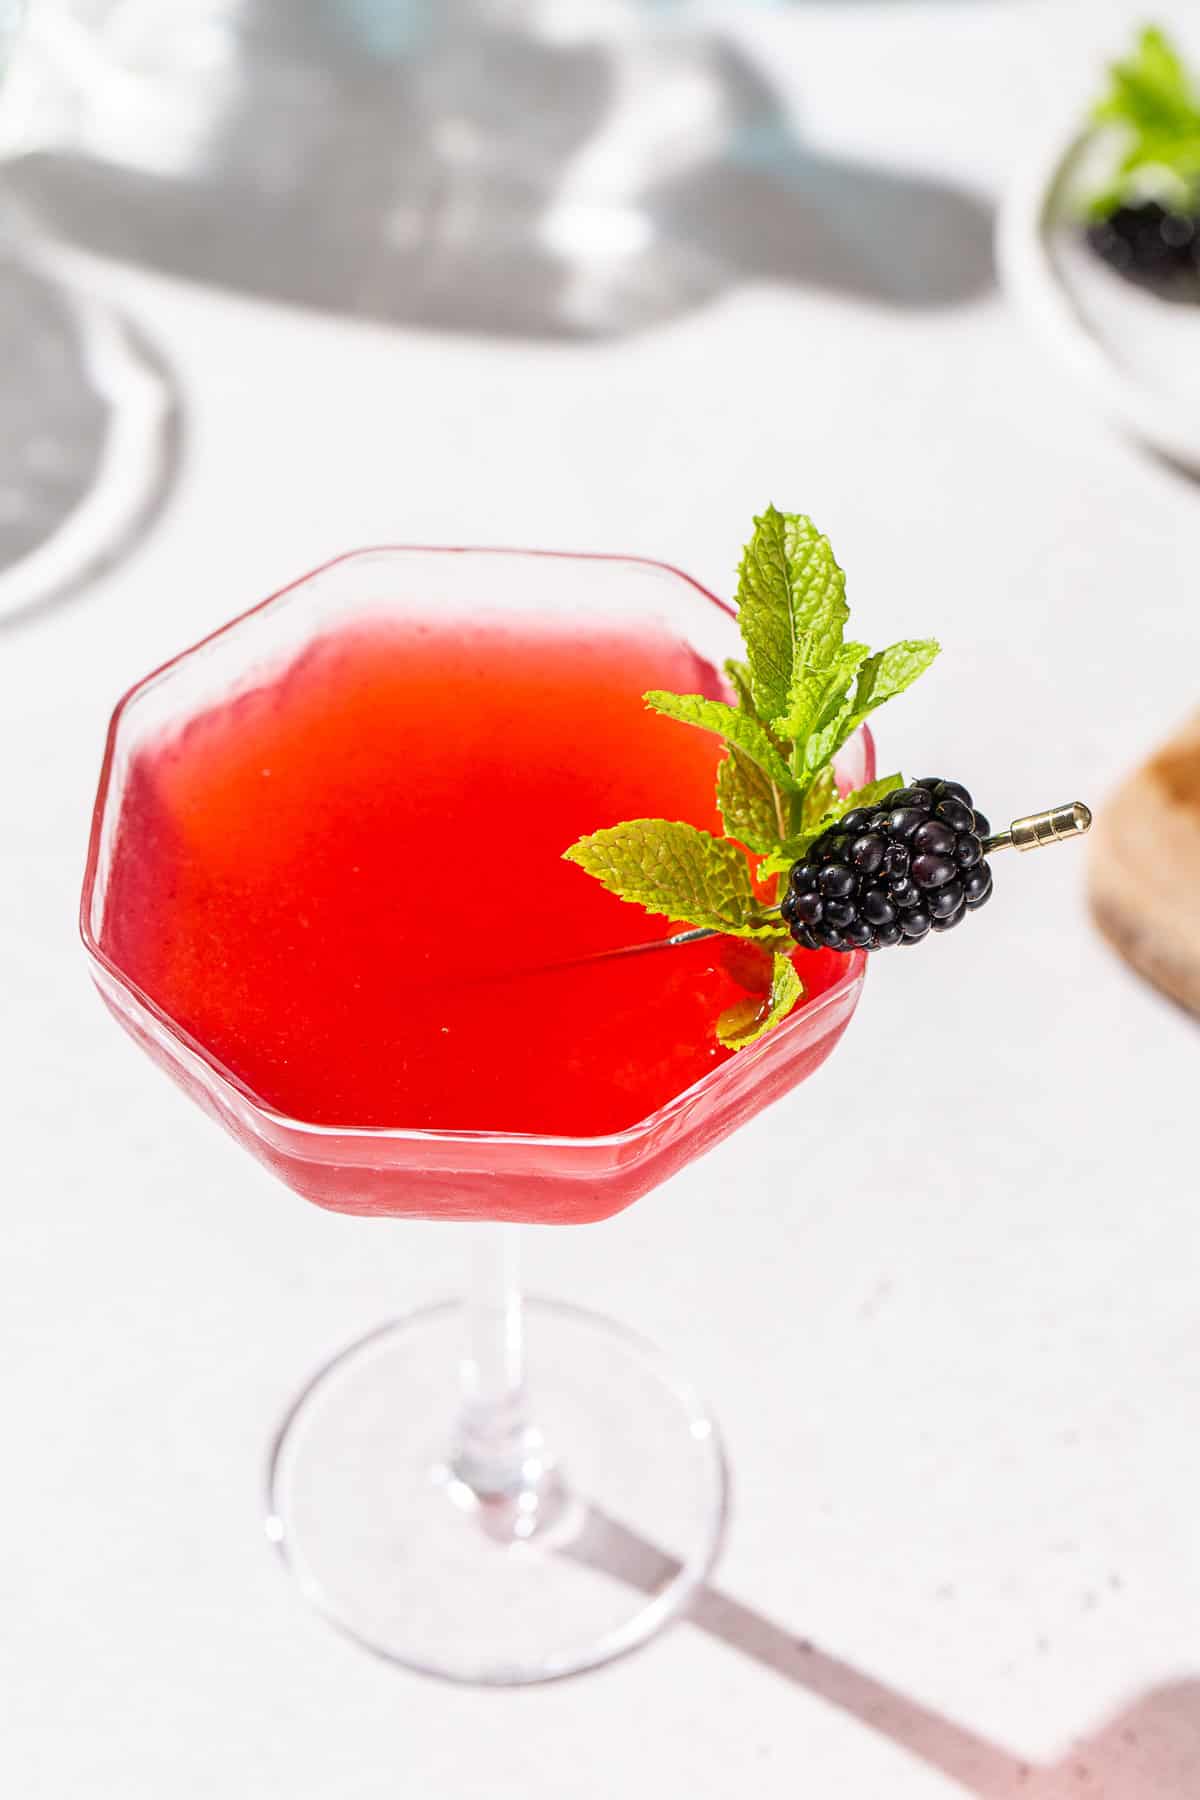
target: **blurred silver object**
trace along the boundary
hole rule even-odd
[[[43,265],[20,217],[0,208],[0,364],[4,395],[0,413],[0,624],[68,594],[129,547],[158,507],[171,472],[172,404],[161,370],[133,332],[102,303],[67,285]],[[16,40],[23,9],[13,0],[0,0],[0,70]]]
[[[8,183],[66,235],[95,249],[256,294],[386,319],[536,335],[606,335],[635,329],[677,314],[746,275],[821,282],[916,305],[959,299],[988,280],[987,215],[971,198],[937,184],[824,157],[796,143],[786,112],[761,76],[719,37],[687,25],[672,6],[621,0],[151,0],[42,0],[42,103],[25,121],[26,152]]]

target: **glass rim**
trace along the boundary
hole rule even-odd
[[[129,705],[188,658],[334,568],[378,556],[430,555],[529,558],[615,563],[655,569],[684,582],[732,620],[737,610],[679,567],[657,558],[622,553],[534,549],[506,546],[460,546],[383,543],[343,552],[308,570],[179,651],[132,684],[121,694],[110,717],[92,814],[79,913],[79,931],[83,946],[96,971],[111,981],[189,1058],[197,1060],[222,1086],[233,1091],[265,1127],[315,1140],[350,1140],[379,1143],[490,1145],[503,1144],[537,1148],[618,1149],[654,1135],[703,1092],[729,1084],[737,1071],[776,1053],[864,983],[867,957],[861,949],[845,955],[846,972],[766,1036],[710,1070],[658,1108],[618,1131],[587,1136],[482,1129],[320,1124],[288,1113],[270,1104],[159,1005],[101,948],[91,924],[100,857],[101,828],[108,806],[118,734]],[[874,739],[865,725],[861,730],[870,754]],[[542,970],[518,971],[514,974],[548,973],[551,965]]]

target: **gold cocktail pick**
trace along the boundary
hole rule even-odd
[[[1092,826],[1092,812],[1082,802],[1073,802],[1020,818],[1012,822],[1007,831],[997,833],[983,840],[982,847],[985,856],[1002,849],[1013,848],[1023,852],[1050,846],[1086,834]]]

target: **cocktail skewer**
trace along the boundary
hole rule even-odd
[[[992,834],[982,841],[982,850],[985,857],[995,852],[1011,848],[1026,852],[1069,841],[1088,833],[1092,823],[1092,813],[1084,803],[1074,801],[1013,820],[1007,830]],[[594,952],[558,966],[572,967],[686,945],[726,934],[711,928],[695,928],[638,944]],[[764,908],[767,913],[778,913],[779,907]]]
[[[1084,803],[1073,802],[1014,820],[1007,831],[994,834],[983,840],[982,847],[985,856],[1002,849],[1015,848],[1023,852],[1046,847],[1086,834],[1092,826],[1092,813]]]

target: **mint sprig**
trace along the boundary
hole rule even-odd
[[[772,1029],[790,1014],[803,992],[803,985],[788,954],[777,952],[772,959],[772,981],[769,993],[764,1000],[749,999],[728,1008],[717,1021],[716,1036],[723,1047],[735,1050],[743,1048]]]
[[[778,938],[781,924],[754,892],[748,861],[742,849],[729,838],[718,838],[689,824],[655,819],[637,819],[597,831],[573,845],[564,855],[622,898],[639,904],[648,912],[731,935],[753,939]]]
[[[774,954],[770,995],[731,1008],[716,1022],[717,1039],[728,1048],[743,1048],[788,1016],[803,991],[776,908],[780,883],[821,833],[854,807],[870,805],[904,784],[898,773],[839,797],[833,771],[834,757],[874,710],[906,689],[932,663],[940,648],[933,640],[905,640],[872,655],[867,645],[846,640],[845,577],[827,540],[807,517],[769,509],[758,519],[740,565],[737,603],[746,660],[724,667],[733,702],[655,690],[645,695],[646,705],[674,720],[716,734],[726,746],[717,774],[717,802],[726,834],[721,838],[681,822],[642,818],[591,833],[564,854],[622,898],[673,921],[759,942]]]
[[[1093,220],[1102,220],[1124,205],[1156,200],[1170,210],[1186,215],[1200,211],[1200,84],[1189,72],[1179,52],[1162,29],[1148,26],[1141,32],[1132,54],[1110,66],[1108,90],[1092,110],[1093,122],[1114,130],[1120,155],[1110,181],[1090,201],[1088,211]]]

